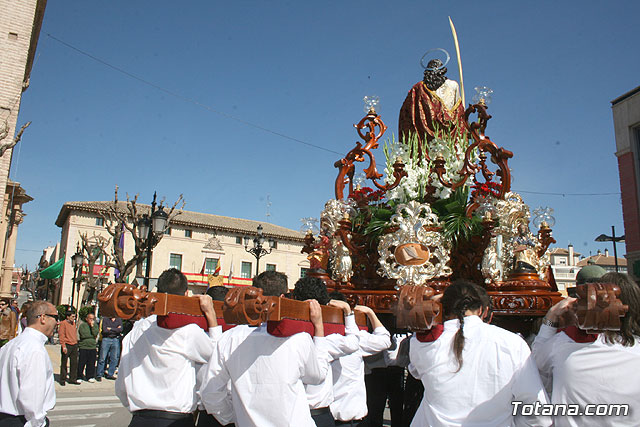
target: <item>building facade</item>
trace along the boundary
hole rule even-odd
[[[9,175],[18,115],[23,92],[28,88],[30,76],[46,5],[46,0],[0,0],[0,193],[4,197],[0,207],[0,250],[2,257],[2,271],[0,275],[0,296],[14,296],[11,291],[17,230],[23,216],[22,204],[32,200],[25,192],[18,183],[9,181]]]
[[[559,292],[566,295],[566,289],[576,285],[576,276],[581,267],[577,266],[580,260],[580,253],[574,251],[574,247],[570,244],[567,249],[563,248],[554,248],[549,251],[550,263]]]
[[[610,255],[608,249],[605,249],[604,253],[602,253],[598,250],[597,254],[583,259],[578,262],[578,266],[581,268],[587,265],[597,265],[601,267],[608,272],[616,272],[616,261],[615,257]],[[628,260],[624,258],[618,258],[618,273],[628,273]]]
[[[626,256],[628,262],[630,275],[636,280],[640,280],[640,207],[639,202],[640,194],[640,86],[611,101],[616,144],[616,154],[618,161],[624,226],[625,230]]]
[[[310,267],[305,254],[301,253],[304,236],[299,232],[269,223],[180,210],[153,251],[150,278],[156,278],[165,270],[172,267],[178,268],[188,277],[190,290],[195,294],[205,293],[210,281],[228,286],[249,286],[256,272],[256,258],[245,250],[244,236],[256,237],[258,225],[262,225],[264,236],[275,240],[276,244],[271,253],[260,259],[259,271],[274,270],[288,275],[290,288]],[[114,202],[68,202],[63,205],[55,224],[61,228],[60,257],[64,257],[64,267],[60,290],[53,302],[66,305],[70,302],[74,275],[71,259],[81,241],[81,232],[89,237],[102,236],[110,241],[107,253],[111,252],[113,243],[111,235],[106,231],[104,213]],[[94,267],[94,274],[104,276],[105,281],[113,282],[113,269],[104,268],[104,258],[100,258]],[[135,254],[134,238],[126,232],[123,244],[125,261]],[[139,269],[135,269],[128,279],[140,282],[146,270],[146,262],[142,262]],[[139,212],[150,212],[150,205],[136,204]],[[126,202],[118,202],[118,209],[126,210]],[[151,291],[156,281],[151,280]],[[219,267],[218,276],[213,276]]]

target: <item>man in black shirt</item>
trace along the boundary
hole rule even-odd
[[[123,329],[122,319],[118,318],[114,318],[102,317],[101,324],[102,341],[100,346],[100,350],[96,376],[96,381],[101,381],[105,371],[105,363],[108,355],[109,356],[108,371],[105,377],[111,380],[115,380],[115,370],[118,364],[118,359],[120,355],[120,339]]]

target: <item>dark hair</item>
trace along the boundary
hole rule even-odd
[[[253,278],[253,286],[262,289],[264,296],[276,296],[278,297],[288,292],[288,280],[286,275],[282,273],[274,271],[266,271]]]
[[[492,308],[491,299],[484,287],[474,284],[482,303],[482,313],[483,315],[486,309],[487,314],[487,318],[486,323],[491,319],[491,314]]]
[[[24,303],[23,304],[20,311],[20,312],[22,316],[26,316],[27,311],[28,311],[31,306],[33,302],[32,301],[28,301]]]
[[[157,288],[158,292],[177,295],[184,295],[188,288],[188,282],[186,277],[177,268],[172,268],[164,271],[159,277],[157,283]]]
[[[295,287],[292,293],[293,298],[297,300],[304,301],[310,299],[316,299],[320,305],[326,305],[330,300],[326,287],[323,281],[317,277],[307,276],[296,281]]]
[[[433,59],[429,61],[428,66],[429,69],[425,69],[424,73],[424,77],[423,81],[429,90],[433,91],[437,90],[441,86],[442,86],[447,78],[445,75],[447,72],[447,68],[443,67],[443,63],[438,59]]]
[[[453,352],[458,364],[457,372],[461,369],[463,362],[462,353],[464,346],[464,332],[463,334],[465,312],[468,310],[477,310],[483,308],[483,298],[480,294],[481,287],[467,280],[461,279],[455,281],[445,289],[443,296],[440,301],[446,318],[457,318],[460,322],[460,326],[453,340]]]
[[[628,306],[628,310],[621,323],[621,327],[620,331],[607,331],[604,333],[606,342],[610,344],[619,343],[624,346],[633,346],[637,339],[633,336],[640,336],[640,287],[626,274],[611,272],[602,276],[598,281],[601,283],[614,283],[620,287],[621,292],[619,297],[622,303]]]
[[[328,296],[333,300],[337,300],[347,302],[347,297],[341,292],[337,291],[333,291],[328,294]]]
[[[49,307],[53,305],[48,302],[41,300],[37,300],[32,302],[32,303],[26,312],[27,321],[27,325],[32,325],[36,323],[39,316],[41,316],[47,312]]]
[[[220,301],[224,301],[224,300],[229,289],[224,286],[214,286],[207,289],[206,294],[210,296],[213,300]]]

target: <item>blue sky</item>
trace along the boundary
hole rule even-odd
[[[475,86],[486,85],[494,90],[487,133],[495,143],[512,151],[513,189],[520,192],[531,207],[549,206],[555,209],[554,235],[561,247],[571,243],[584,254],[611,246],[592,241],[599,233],[623,232],[620,196],[563,196],[526,193],[619,193],[619,185],[610,101],[639,85],[640,56],[636,53],[640,4],[636,1],[587,2],[569,1],[514,2],[340,1],[313,2],[205,1],[180,2],[115,1],[103,2],[69,1],[48,3],[29,89],[24,93],[18,124],[33,122],[14,151],[11,179],[19,181],[35,200],[24,207],[27,216],[19,231],[16,264],[34,268],[43,248],[60,240],[60,230],[54,223],[64,201],[111,200],[116,183],[122,195],[139,193],[141,202],[150,203],[154,190],[171,202],[183,193],[189,210],[265,221],[267,194],[271,202],[269,222],[298,230],[301,217],[318,216],[326,200],[333,197],[334,163],[350,150],[358,138],[352,125],[364,116],[362,97],[371,93],[380,96],[380,113],[388,128],[386,138],[397,131],[397,114],[409,88],[423,77],[419,59],[427,49],[439,47],[455,52],[447,17],[451,16],[457,28],[461,47],[466,97],[469,103]],[[152,84],[146,84],[74,50],[61,41]],[[454,58],[449,65],[449,77],[459,80]],[[317,149],[275,134],[278,133],[327,149]]]

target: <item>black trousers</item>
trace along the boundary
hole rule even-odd
[[[331,413],[328,409],[322,413],[314,414],[312,412],[312,418],[315,423],[316,427],[335,427],[336,425],[335,421]]]
[[[344,421],[335,420],[335,424],[336,426],[340,426],[345,425],[343,426],[360,427],[368,427],[368,423],[366,419],[366,418],[362,420]]]
[[[93,349],[79,349],[79,358],[77,374],[78,378],[87,380],[90,378],[95,378],[96,362],[96,356],[97,352],[95,348]]]
[[[383,427],[383,416],[387,400],[389,400],[389,404],[391,415],[391,427],[401,427],[402,423],[404,380],[404,368],[400,367],[392,366],[390,367],[373,369],[371,373],[365,376],[368,412],[367,419],[371,427]]]
[[[424,391],[424,387],[421,381],[415,378],[411,374],[407,374],[405,385],[404,396],[403,426],[409,426],[415,415],[423,397]]]
[[[200,411],[198,417],[196,427],[235,427],[234,423],[223,426],[220,422],[219,424],[218,420],[214,416],[209,414],[204,411]]]
[[[195,426],[193,417],[187,417],[176,420],[160,418],[134,414],[130,423],[128,427],[193,427]]]
[[[68,382],[77,382],[78,362],[78,344],[71,345],[67,344],[65,346],[67,351],[66,355],[61,349],[61,358],[60,377],[59,379],[62,384],[67,380],[67,361],[69,361],[69,373]]]
[[[22,427],[26,424],[26,419],[22,416],[17,416],[9,415],[4,413],[0,413],[0,427]],[[45,427],[49,427],[49,420],[45,416]]]

